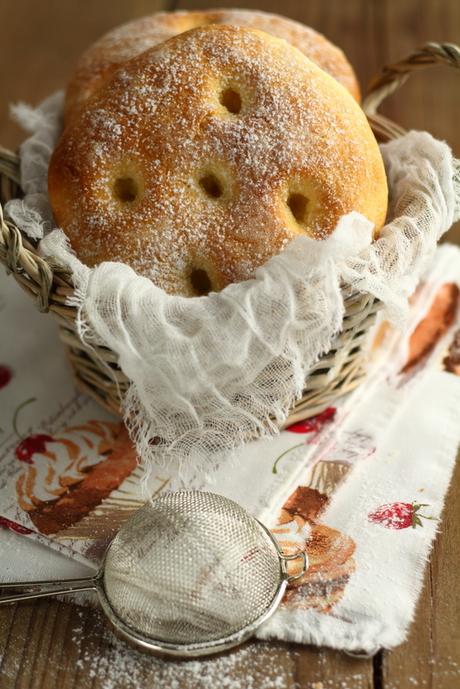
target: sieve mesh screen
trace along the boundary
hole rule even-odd
[[[216,494],[193,491],[180,491],[166,494],[147,504],[134,515],[115,538],[108,551],[105,562],[104,587],[109,602],[116,614],[132,629],[150,638],[177,644],[201,643],[224,638],[238,632],[264,614],[271,605],[280,585],[280,561],[276,547],[261,525],[242,508],[232,501]]]

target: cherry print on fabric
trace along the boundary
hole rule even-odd
[[[6,365],[2,364],[0,364],[0,390],[6,387],[10,382],[12,378],[12,372],[11,368]]]

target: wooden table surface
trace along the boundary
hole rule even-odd
[[[205,663],[198,670],[196,664],[168,665],[128,649],[122,642],[114,641],[98,612],[53,600],[0,608],[0,689],[139,689],[160,687],[188,689],[206,687],[309,689],[460,689],[460,579],[458,575],[460,543],[460,469],[459,465],[447,499],[443,523],[426,571],[424,588],[408,641],[391,652],[381,652],[372,659],[356,659],[335,651],[277,643],[249,643],[241,652]],[[232,6],[232,0],[169,2],[165,0],[0,0],[0,85],[0,143],[13,149],[24,135],[8,118],[8,104],[19,100],[34,103],[65,84],[70,68],[81,51],[105,31],[121,22],[161,9],[166,10]],[[454,0],[264,0],[238,1],[237,6],[280,12],[315,27],[344,49],[364,86],[380,66],[406,55],[427,40],[460,42],[460,2]],[[383,112],[406,127],[425,129],[448,141],[460,156],[460,74],[438,68],[412,78],[383,108]],[[459,241],[460,234],[458,227],[450,232],[449,239]]]

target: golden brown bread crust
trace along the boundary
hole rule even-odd
[[[236,27],[212,25],[183,33],[129,61],[85,103],[66,128],[53,155],[49,171],[49,197],[58,224],[63,228],[80,258],[90,266],[109,259],[125,262],[169,292],[188,296],[219,289],[232,282],[244,280],[298,234],[323,239],[331,233],[342,215],[354,210],[362,213],[380,229],[385,219],[387,200],[386,178],[380,152],[362,110],[346,90],[291,45],[265,33]]]
[[[94,44],[82,55],[70,80],[66,94],[65,111],[66,120],[73,111],[93,93],[123,64],[145,50],[178,34],[191,29],[211,24],[227,24],[262,30],[276,37],[286,40],[341,83],[359,103],[360,99],[360,89],[355,73],[342,51],[325,38],[322,34],[300,23],[275,14],[257,11],[235,10],[211,10],[209,11],[185,11],[158,13],[135,20],[116,28],[105,35]]]

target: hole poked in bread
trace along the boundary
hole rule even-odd
[[[144,194],[145,184],[145,180],[142,167],[138,160],[129,156],[123,158],[113,165],[109,173],[109,188],[112,198],[119,206],[129,208],[140,200]]]
[[[315,210],[317,206],[317,192],[308,179],[302,178],[297,178],[289,181],[282,196],[282,202],[284,205],[286,219],[289,225],[296,234],[303,233],[311,234],[314,223]]]
[[[139,197],[139,187],[137,181],[133,177],[127,176],[120,176],[115,179],[113,186],[113,196],[119,201],[123,203],[132,203]]]
[[[287,200],[287,204],[295,220],[301,225],[305,225],[307,220],[309,200],[304,194],[297,192],[290,192]]]
[[[219,99],[220,104],[229,112],[233,114],[239,114],[242,108],[242,98],[240,92],[236,88],[229,86],[221,91]]]
[[[204,193],[209,197],[213,199],[218,199],[223,196],[224,192],[224,185],[221,179],[219,179],[215,173],[211,171],[209,171],[202,174],[199,179],[199,184]]]
[[[212,289],[212,283],[208,273],[205,269],[201,268],[194,268],[190,273],[190,281],[193,293],[197,296],[204,296],[208,294]]]
[[[255,104],[255,95],[253,86],[247,83],[240,75],[236,76],[230,73],[222,73],[218,76],[210,77],[207,85],[209,100],[214,115],[223,120],[234,120],[247,114]]]

